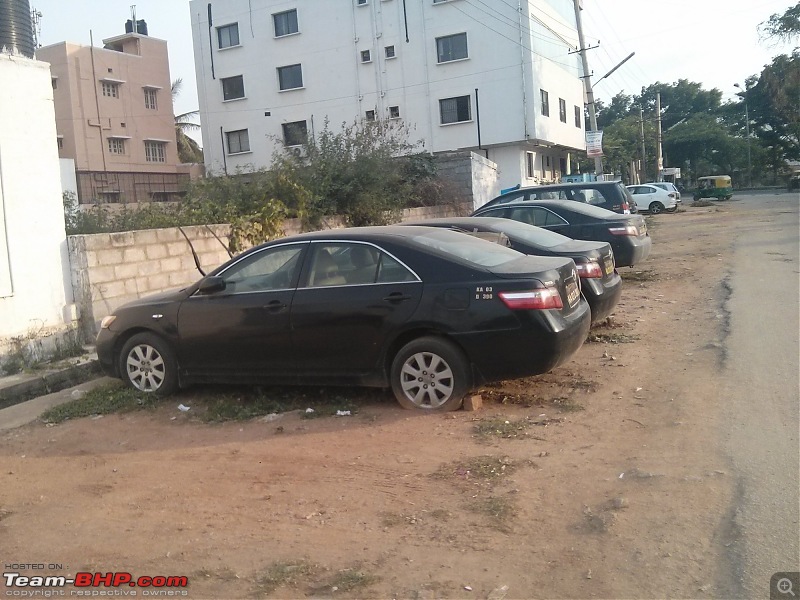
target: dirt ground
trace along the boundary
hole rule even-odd
[[[400,409],[388,395],[377,393],[351,416],[307,419],[300,413],[209,426],[176,405],[192,406],[192,390],[167,400],[158,410],[75,420],[51,427],[37,422],[0,436],[0,547],[6,572],[15,565],[44,564],[44,570],[20,569],[21,575],[73,575],[77,572],[128,572],[135,576],[187,576],[189,598],[313,597],[324,598],[529,598],[718,597],[726,595],[717,559],[731,534],[722,527],[734,489],[725,457],[718,453],[719,371],[725,331],[726,274],[737,205],[733,202],[651,217],[652,256],[642,265],[626,270],[623,298],[610,324],[594,328],[590,340],[568,364],[546,375],[483,388],[483,408],[440,415],[419,415]],[[142,597],[144,587],[108,590]]]

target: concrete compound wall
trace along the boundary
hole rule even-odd
[[[89,339],[93,339],[101,320],[120,305],[146,295],[183,287],[201,278],[192,254],[192,247],[197,255],[202,269],[207,273],[229,259],[227,248],[230,227],[226,224],[100,234],[74,235],[68,237],[72,280],[76,303],[80,310],[82,330]]]

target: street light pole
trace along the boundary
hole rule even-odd
[[[748,188],[752,186],[751,152],[750,143],[750,126],[748,105],[747,98],[747,87],[743,88],[737,83],[733,83],[734,87],[741,89],[744,89],[743,98],[745,107],[746,127],[747,149],[747,178]]]

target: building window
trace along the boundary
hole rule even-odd
[[[226,132],[226,136],[228,148],[228,154],[233,154],[249,152],[250,150],[248,130],[246,129]]]
[[[108,153],[113,154],[121,155],[125,153],[125,146],[124,139],[118,138],[108,138]]]
[[[229,25],[223,26],[217,28],[218,38],[218,45],[220,49],[236,46],[239,46],[239,38],[238,23],[234,23]]]
[[[278,67],[279,86],[280,90],[285,90],[303,88],[302,71],[300,64]]]
[[[158,162],[162,163],[166,162],[166,154],[165,150],[166,146],[166,142],[152,141],[145,141],[145,157],[147,162]]]
[[[362,50],[360,53],[362,63],[367,63],[371,62],[371,54],[370,50]]]
[[[56,77],[52,77],[51,80],[52,89],[55,90],[57,89],[58,85],[57,79]]]
[[[300,121],[282,124],[284,143],[285,146],[296,146],[303,145],[307,140],[307,126],[306,121]]]
[[[368,121],[375,121],[376,115],[375,110],[367,110],[365,113],[365,119]]]
[[[544,116],[549,116],[549,95],[547,91],[540,89],[541,101],[541,114]]]
[[[243,79],[243,75],[221,79],[223,94],[223,101],[245,98]]]
[[[368,4],[368,1],[366,0],[356,0],[356,4],[359,6],[363,6]]]
[[[102,81],[102,90],[103,96],[107,97],[118,98],[119,96],[119,90],[120,84],[114,82]]]
[[[385,57],[388,59],[397,57],[396,56],[395,45],[385,46]]]
[[[394,119],[400,118],[400,115],[399,106],[390,106],[389,109],[389,118]]]
[[[535,165],[535,154],[532,152],[526,152],[526,174],[527,178],[534,178],[535,174],[534,163]]]
[[[471,120],[471,108],[470,95],[444,99],[439,100],[440,106],[440,110],[441,124],[445,124],[469,121]]]
[[[299,32],[296,8],[288,11],[277,13],[272,15],[273,19],[275,37],[281,37]]]
[[[559,101],[559,113],[560,121],[566,123],[567,121],[567,117],[566,104],[565,100],[560,98]]]
[[[575,126],[582,129],[583,112],[581,108],[577,104],[574,108],[574,112]]]
[[[59,137],[57,139],[57,146],[59,150],[62,150],[63,148],[63,138]]]
[[[441,63],[468,58],[467,45],[467,33],[460,33],[458,34],[442,37],[436,39],[438,63]]]
[[[144,100],[146,109],[157,110],[157,89],[144,88]]]

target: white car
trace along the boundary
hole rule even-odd
[[[665,211],[674,213],[678,206],[678,201],[674,192],[669,192],[652,184],[642,184],[626,186],[630,192],[636,203],[638,210],[643,211],[647,211],[652,215],[658,214]]]
[[[674,184],[670,182],[648,182],[644,185],[652,185],[663,189],[668,192],[673,192],[679,205],[680,205],[681,201],[681,196],[680,192]]]

